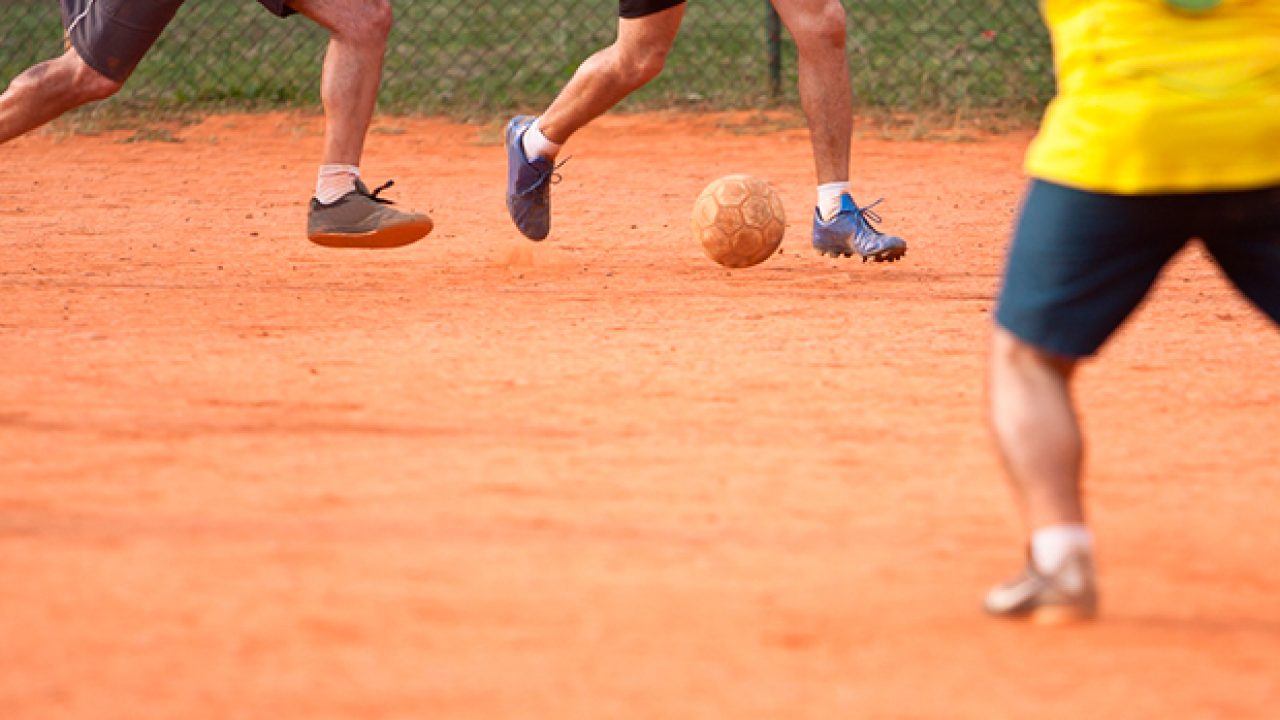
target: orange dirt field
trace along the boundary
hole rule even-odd
[[[568,148],[551,240],[538,246],[519,239],[504,213],[501,131],[435,120],[380,118],[363,167],[371,184],[395,177],[391,198],[434,215],[436,233],[400,251],[325,250],[302,237],[322,126],[316,116],[218,116],[173,129],[74,134],[55,129],[0,147],[0,713],[4,720],[418,719],[1275,718],[1280,711],[1280,384],[1280,334],[1234,294],[1196,245],[1174,261],[1150,301],[1080,378],[1079,397],[1090,440],[1089,497],[1099,537],[1104,619],[1092,625],[1056,630],[987,620],[977,611],[982,592],[1021,564],[1020,532],[983,420],[984,357],[1000,264],[1022,187],[1023,134],[966,141],[890,141],[867,129],[855,138],[856,197],[884,197],[885,226],[912,241],[904,262],[884,266],[816,257],[807,247],[813,177],[806,130],[757,115],[611,115],[582,133]],[[791,213],[781,255],[752,270],[727,271],[707,261],[689,235],[690,204],[709,179],[746,171],[772,180]]]

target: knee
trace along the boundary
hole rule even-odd
[[[997,328],[992,341],[991,362],[994,371],[999,374],[1049,373],[1068,377],[1076,364],[1074,359],[1049,353],[1023,341],[1003,328]]]
[[[844,50],[846,40],[847,24],[846,14],[842,3],[837,0],[828,0],[812,10],[804,10],[792,22],[788,28],[793,37],[800,52],[806,52],[813,49]]]
[[[386,43],[394,22],[393,11],[389,0],[368,0],[360,5],[360,12],[347,14],[335,22],[332,29],[335,34],[350,42],[367,47],[385,47]]]
[[[662,45],[643,45],[631,48],[621,48],[619,53],[618,72],[624,84],[632,89],[638,88],[646,84],[658,76],[664,68],[667,56],[670,50],[670,46]]]
[[[394,16],[390,0],[373,0],[370,4],[370,16],[368,20],[368,32],[371,40],[375,41],[380,45],[385,45],[394,23]]]
[[[114,95],[123,87],[123,83],[107,77],[80,61],[74,72],[72,86],[79,102],[85,103],[103,100]]]
[[[75,50],[70,50],[60,57],[37,65],[16,77],[9,86],[15,90],[33,89],[38,87],[54,96],[59,98],[58,103],[65,107],[74,107],[110,97],[120,90],[123,84],[105,76],[85,63]]]

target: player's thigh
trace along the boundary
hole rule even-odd
[[[1198,233],[1227,276],[1245,296],[1274,321],[1280,325],[1280,186],[1258,190],[1218,194],[1203,197],[1202,213],[1204,229]]]
[[[685,0],[623,0],[618,7],[618,34],[617,49],[628,63],[634,65],[648,78],[659,72],[680,31],[680,25],[685,19]]]
[[[686,6],[684,0],[621,0],[619,10],[619,22],[618,45],[625,51],[665,56],[674,43],[682,22]]]
[[[100,74],[118,83],[124,83],[170,22],[182,4],[182,0],[154,0],[146,3],[133,0],[60,0],[63,21],[67,40],[85,64]]]
[[[999,325],[1027,343],[1059,356],[1078,358],[1092,355],[1138,306],[1167,262],[1190,238],[1189,220],[1180,209],[1176,196],[1119,196],[1087,192],[1033,179],[1020,213],[997,305],[996,320]]]
[[[625,19],[635,19],[649,17],[680,6],[682,10],[686,0],[619,0],[619,17]]]

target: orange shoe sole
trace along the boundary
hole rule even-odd
[[[433,223],[429,218],[422,221],[412,222],[358,234],[336,233],[317,233],[308,235],[308,240],[315,244],[330,248],[356,248],[385,249],[407,246],[427,236],[433,229]]]
[[[1041,606],[1032,612],[1029,619],[1033,624],[1041,626],[1057,626],[1072,625],[1091,621],[1096,619],[1096,611],[1090,611],[1080,607],[1064,606]]]

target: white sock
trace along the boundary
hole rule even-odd
[[[824,221],[828,221],[838,213],[841,207],[841,197],[850,192],[850,185],[848,181],[841,181],[822,184],[817,187],[818,201],[817,206],[821,217]]]
[[[361,175],[358,166],[342,164],[327,164],[320,166],[317,179],[315,198],[322,204],[331,204],[355,189],[355,182]]]
[[[563,146],[551,141],[545,137],[540,128],[540,117],[526,131],[522,139],[523,147],[526,157],[531,161],[540,157],[553,162]]]
[[[1057,570],[1070,555],[1077,552],[1092,553],[1093,539],[1091,531],[1084,524],[1060,524],[1040,528],[1031,535],[1031,555],[1036,568],[1043,573],[1051,573]]]

